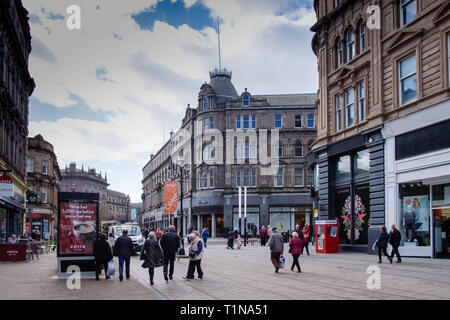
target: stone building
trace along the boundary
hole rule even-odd
[[[122,222],[122,223],[130,221],[130,216],[129,212],[130,206],[130,198],[126,194],[116,191],[107,188],[107,194],[108,216],[108,220],[113,221]]]
[[[57,226],[58,200],[58,193],[61,180],[61,175],[56,156],[52,144],[44,140],[40,134],[32,138],[28,138],[27,173],[26,179],[28,188],[27,197],[27,217],[26,221],[27,231],[30,225],[32,229],[39,229],[40,232],[44,239],[48,239],[53,235],[53,231]]]
[[[443,252],[448,240],[442,242],[437,236],[449,231],[450,175],[450,91],[449,84],[450,1],[415,0],[403,1],[351,1],[315,0],[314,5],[318,22],[310,29],[315,33],[312,43],[313,52],[317,55],[319,71],[319,89],[317,107],[317,139],[307,160],[315,169],[316,201],[321,219],[339,219],[341,248],[368,252],[379,233],[379,226],[396,224],[404,236],[399,252],[404,255],[433,257]]]
[[[109,215],[107,195],[107,188],[109,185],[107,181],[107,174],[104,178],[101,173],[97,173],[95,169],[88,168],[86,172],[83,165],[81,169],[76,168],[76,163],[70,163],[69,167],[66,167],[61,173],[62,179],[60,187],[61,187],[61,192],[71,192],[94,193],[99,193],[99,210],[100,222],[109,221]]]
[[[179,229],[183,219],[183,230],[208,226],[212,237],[224,237],[230,229],[239,227],[238,212],[238,186],[248,186],[247,215],[247,227],[242,222],[241,231],[246,227],[249,233],[254,226],[269,225],[278,227],[283,231],[293,230],[295,224],[311,223],[312,204],[309,187],[312,183],[312,172],[308,170],[305,157],[316,137],[315,108],[316,94],[268,95],[253,95],[246,89],[239,95],[231,81],[232,72],[217,69],[210,73],[210,83],[202,84],[198,97],[198,105],[194,108],[188,107],[180,128],[163,147],[144,167],[143,193],[144,205],[144,218],[150,225],[165,216],[160,212],[164,206],[164,182],[168,180],[180,181],[183,172],[183,202],[178,201],[178,209],[174,218]],[[181,194],[179,186],[179,198]]]
[[[31,40],[28,13],[19,0],[5,0],[0,2],[0,243],[4,242],[13,234],[19,235],[23,234],[25,206],[25,199],[27,187],[26,182],[26,159],[28,130],[29,98],[34,89],[35,84],[29,73],[28,66],[28,60],[31,50]]]

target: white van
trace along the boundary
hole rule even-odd
[[[136,254],[136,252],[140,252],[142,248],[144,243],[144,239],[141,232],[140,228],[138,224],[129,224],[125,224],[113,226],[110,226],[108,233],[108,237],[109,243],[113,248],[116,240],[123,234],[123,230],[126,229],[128,230],[128,236],[133,240],[134,250],[133,254]]]

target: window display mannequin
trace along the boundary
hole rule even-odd
[[[415,209],[414,211],[411,205],[408,206],[408,210],[404,215],[404,222],[406,233],[407,239],[409,242],[413,241],[414,237],[415,229]],[[413,201],[415,202],[417,198]]]

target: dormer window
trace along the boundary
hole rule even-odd
[[[209,109],[208,98],[209,97],[205,96],[203,98],[203,110],[207,110]]]
[[[246,93],[244,95],[243,93],[242,100],[242,105],[245,106],[250,106],[250,95]]]

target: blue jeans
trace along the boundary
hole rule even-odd
[[[203,241],[206,249],[207,246],[207,242],[208,238],[203,238]]]
[[[119,278],[122,279],[123,279],[123,265],[125,261],[126,274],[126,279],[130,278],[130,256],[119,256]]]

